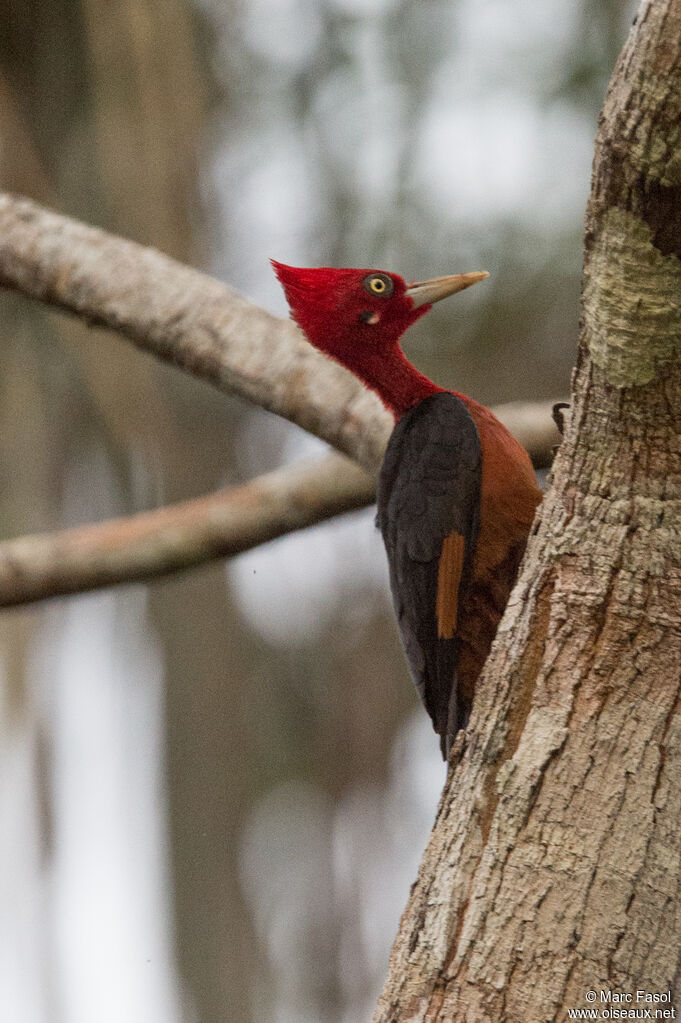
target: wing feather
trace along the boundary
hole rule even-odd
[[[454,530],[444,539],[438,564],[438,574],[436,604],[437,629],[438,639],[452,639],[456,629],[458,613],[458,597],[465,559],[465,537]]]
[[[391,591],[402,639],[414,683],[445,746],[454,731],[464,723],[468,709],[458,705],[456,695],[457,639],[456,630],[461,604],[471,573],[479,522],[481,471],[481,450],[478,432],[462,400],[444,391],[420,402],[397,423],[389,442],[379,481],[377,522],[383,534],[390,570]]]

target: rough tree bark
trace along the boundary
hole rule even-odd
[[[582,327],[569,429],[554,468],[555,480],[535,527],[522,573],[484,673],[469,730],[453,753],[453,763],[431,837],[393,949],[389,974],[374,1021],[565,1021],[570,1009],[612,1010],[619,994],[634,993],[626,1008],[670,1008],[636,1000],[636,990],[680,996],[681,949],[681,231],[681,0],[645,0],[612,78],[599,126],[587,223]],[[601,992],[613,991],[613,1002],[603,1002]]]

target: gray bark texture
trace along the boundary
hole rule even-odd
[[[522,571],[479,685],[468,733],[460,734],[435,824],[392,951],[389,974],[373,1023],[454,1021],[508,1023],[566,1020],[571,1009],[613,1010],[600,993],[634,994],[629,1009],[652,1004],[636,1000],[637,988],[652,996],[671,991],[671,1006],[679,1006],[681,961],[681,306],[681,0],[644,0],[612,78],[599,125],[586,229],[582,327],[568,430],[554,466],[554,482],[539,512]]]

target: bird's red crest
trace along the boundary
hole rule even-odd
[[[399,339],[408,327],[430,309],[431,303],[470,286],[489,275],[482,273],[452,275],[407,285],[400,275],[372,269],[296,268],[272,260],[273,267],[284,289],[293,317],[314,346],[352,371],[369,387],[377,392],[387,407],[397,416],[418,401],[440,389],[410,365],[399,347]]]
[[[321,267],[315,268],[292,267],[272,260],[272,265],[283,287],[293,317],[314,346],[348,365],[352,362],[352,352],[368,345],[374,348],[396,344],[402,334],[427,308],[415,309],[411,299],[405,294],[407,285],[399,275],[377,270]]]

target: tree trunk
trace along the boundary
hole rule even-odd
[[[603,1020],[616,1004],[630,1009],[671,1009],[681,966],[681,366],[681,0],[645,0],[612,78],[600,123],[587,219],[582,329],[569,425],[515,591],[481,681],[468,734],[460,735],[435,825],[394,946],[388,978],[374,1021],[542,1021],[567,1019],[569,1010],[593,1008]],[[671,991],[671,1003],[638,1000]]]

